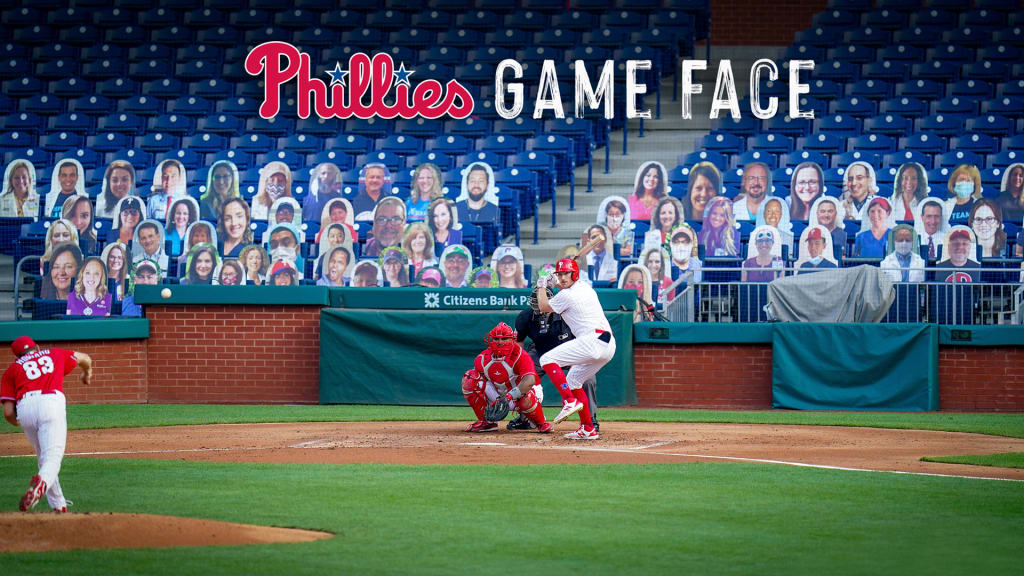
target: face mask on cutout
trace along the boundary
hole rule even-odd
[[[899,241],[895,243],[895,252],[902,256],[906,256],[911,252],[912,248],[912,242],[906,241]]]
[[[623,216],[607,216],[607,223],[610,228],[616,229],[621,227],[623,220]]]
[[[954,187],[955,192],[958,198],[968,198],[973,194],[974,190],[974,186],[972,182],[957,182]]]
[[[673,259],[677,261],[688,261],[692,253],[692,249],[690,245],[672,245],[671,249],[672,251]]]
[[[817,256],[819,257],[815,257],[808,260],[813,266],[816,266],[820,264],[822,260],[822,256]]]
[[[294,262],[296,259],[297,254],[295,249],[281,246],[271,251],[270,254],[272,261],[283,260]]]

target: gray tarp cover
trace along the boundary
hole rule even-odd
[[[768,287],[769,316],[781,321],[810,322],[874,323],[881,321],[886,315],[895,298],[895,287],[877,266],[862,265],[854,268],[844,269],[833,269],[782,278],[771,282]]]

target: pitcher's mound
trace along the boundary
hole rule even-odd
[[[54,514],[42,512],[27,513],[0,513],[0,552],[25,552],[82,549],[196,546],[216,546],[302,542],[331,538],[332,534],[323,532],[251,525],[187,518],[142,514]]]

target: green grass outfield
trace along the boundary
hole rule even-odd
[[[584,575],[613,574],[1016,574],[1024,560],[1024,483],[1017,482],[803,468],[745,463],[690,463],[647,465],[453,466],[238,464],[148,460],[67,458],[60,479],[77,512],[142,512],[336,532],[334,539],[310,543],[225,547],[84,551],[0,555],[0,574],[175,574],[465,574],[491,576],[510,574]],[[350,406],[96,406],[70,405],[69,422],[75,428],[235,422],[354,420],[465,420],[469,409]],[[1024,415],[761,412],[710,412],[608,409],[601,420],[697,421],[870,426],[968,431],[1022,437]],[[13,512],[35,466],[32,458],[0,458],[0,511]]]
[[[1011,468],[1024,469],[1024,453],[1014,452],[1009,453],[1003,453],[979,455],[962,455],[943,457],[925,457],[921,459],[930,462],[937,462],[959,464],[965,464],[981,466],[990,466]]]
[[[68,423],[70,429],[80,429],[230,423],[352,421],[469,421],[473,415],[468,407],[433,407],[358,405],[308,406],[228,405],[137,405],[68,405]],[[1024,414],[994,414],[859,412],[756,411],[729,411],[609,408],[599,411],[599,421],[686,422],[858,426],[901,429],[912,429],[968,432],[1024,438]],[[0,421],[0,432],[12,433],[20,431]]]

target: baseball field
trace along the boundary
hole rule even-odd
[[[43,501],[30,513],[17,513],[17,502],[34,470],[31,447],[17,428],[0,424],[0,565],[3,574],[490,574],[495,573],[670,574],[1016,574],[1024,557],[1024,415],[917,413],[715,412],[602,409],[602,440],[582,443],[530,432],[463,433],[469,409],[371,406],[247,406],[73,405],[68,408],[69,442],[60,477],[74,514],[52,515]],[[569,432],[576,424],[567,421],[555,431]]]

